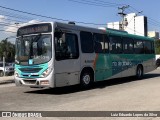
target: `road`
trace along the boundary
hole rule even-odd
[[[4,85],[0,85],[0,111],[58,111],[160,111],[160,69],[158,69],[145,75],[142,80],[137,80],[132,77],[127,78],[115,79],[103,82],[99,82],[96,84],[94,84],[92,88],[85,90],[82,89],[78,86],[74,86],[61,88],[47,89],[34,88],[22,87],[16,87],[13,83]],[[153,117],[143,118],[145,117],[139,118],[115,118],[117,117],[107,118],[102,117],[94,118],[86,118],[76,118],[77,119],[84,119],[102,120],[106,119],[110,120],[114,120],[118,119],[123,120],[141,119],[148,120],[157,120],[160,118]],[[55,120],[64,119],[70,120],[74,120],[75,118],[63,118],[57,117],[59,118],[54,118]],[[51,119],[50,117],[46,119]]]

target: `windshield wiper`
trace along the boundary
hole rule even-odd
[[[33,37],[31,43],[35,42],[39,42],[38,41],[40,38],[42,34],[41,33],[37,35],[33,40]]]
[[[29,46],[30,50],[29,54],[29,58],[30,60],[32,55],[33,57],[33,42],[38,42],[38,41],[41,37],[42,34],[37,35],[34,39],[33,37],[30,41],[30,48]]]

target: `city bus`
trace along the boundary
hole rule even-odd
[[[15,82],[17,86],[42,87],[48,87],[50,88],[67,86],[79,84],[84,87],[88,87],[94,82],[102,81],[111,79],[131,76],[135,76],[139,79],[141,79],[145,73],[152,71],[156,68],[155,58],[154,43],[154,39],[152,38],[140,36],[129,34],[127,32],[106,28],[101,29],[95,28],[86,27],[77,25],[73,23],[47,22],[32,24],[25,26],[19,28],[17,32],[16,44],[15,67]]]

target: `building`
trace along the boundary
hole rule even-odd
[[[148,17],[142,16],[137,16],[137,14],[135,13],[130,13],[132,14],[127,14],[124,18],[123,25],[124,23],[124,27],[122,26],[122,22],[112,22],[107,24],[108,29],[109,28],[116,29],[120,30],[123,29],[129,33],[132,34],[144,36],[147,36],[148,34],[147,18]]]
[[[148,36],[156,39],[159,39],[159,32],[153,31],[149,31],[148,34]]]
[[[120,22],[110,22],[112,23],[107,23],[107,27],[110,28],[120,30],[121,29]]]

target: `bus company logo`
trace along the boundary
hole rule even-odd
[[[12,117],[11,114],[11,112],[2,112],[2,117]]]

